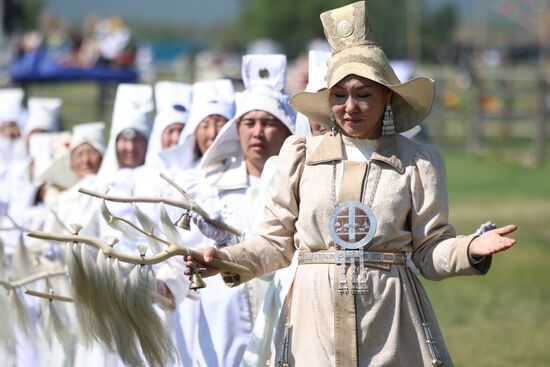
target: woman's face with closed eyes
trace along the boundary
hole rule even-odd
[[[391,90],[380,84],[365,78],[354,75],[349,75],[343,79],[331,88],[330,101],[332,112],[337,123],[345,135],[355,138],[363,138],[374,139],[379,137],[381,133],[381,123],[383,116],[385,105],[391,101]]]

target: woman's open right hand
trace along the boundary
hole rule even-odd
[[[209,247],[198,251],[203,254],[204,262],[202,262],[195,260],[190,256],[186,256],[185,259],[187,269],[185,271],[185,275],[191,276],[193,272],[193,268],[197,266],[202,277],[209,277],[220,273],[220,269],[217,268],[211,265],[212,259],[216,258],[217,259],[229,261],[229,258],[226,253],[221,250],[217,249],[213,247]]]

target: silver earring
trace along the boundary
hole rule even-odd
[[[336,125],[336,121],[333,113],[331,113],[330,118],[331,125],[330,126],[329,133],[331,136],[335,136],[337,131]]]
[[[395,128],[392,109],[390,104],[388,103],[385,108],[382,124],[382,135],[394,135],[395,133]]]

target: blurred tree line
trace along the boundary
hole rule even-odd
[[[27,31],[36,28],[40,12],[45,4],[43,0],[2,0],[2,29],[3,33],[9,35],[15,32]]]
[[[319,15],[324,11],[349,4],[350,0],[276,0],[241,0],[242,13],[229,30],[219,35],[219,40],[228,48],[243,50],[250,41],[260,38],[270,38],[280,43],[291,58],[305,52],[308,42],[315,38],[323,38],[324,35]],[[407,2],[412,0],[373,0],[368,2],[368,10],[375,37],[390,58],[403,58],[407,56]],[[427,7],[422,0],[417,0],[420,26],[421,52],[422,59],[426,61],[433,61],[441,59],[458,23],[458,15],[454,7],[448,4],[437,8]]]

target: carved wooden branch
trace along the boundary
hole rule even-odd
[[[144,235],[164,244],[169,246],[172,244],[171,243],[155,235],[151,232],[147,232],[127,219],[117,216],[116,216],[109,212],[109,216],[108,225],[109,223],[110,225],[113,220],[118,221],[120,221],[126,224]]]
[[[142,196],[136,196],[128,197],[103,194],[83,188],[79,188],[78,192],[91,196],[113,202],[132,203],[163,203],[172,206],[194,211],[203,217],[208,222],[226,231],[240,237],[244,234],[239,230],[221,221],[215,220],[210,217],[207,212],[195,203],[187,203],[165,198]]]
[[[67,276],[67,270],[58,268],[55,269],[47,270],[18,280],[9,282],[0,280],[0,284],[7,290],[15,289],[34,282],[40,280],[53,277],[62,276],[64,275]]]
[[[72,298],[63,296],[57,295],[53,293],[49,293],[41,292],[29,289],[25,289],[24,293],[28,295],[29,295],[50,300],[50,301],[54,300],[59,301],[71,303],[74,302]]]
[[[193,249],[181,246],[170,245],[167,249],[160,253],[150,256],[136,256],[125,254],[115,250],[108,244],[94,237],[78,235],[67,235],[56,233],[52,233],[40,231],[32,231],[27,234],[29,237],[52,241],[75,243],[84,243],[94,247],[104,252],[106,256],[116,258],[120,261],[137,265],[153,265],[164,261],[174,256],[189,256],[198,261],[204,263],[204,258],[201,252]],[[211,265],[221,271],[242,274],[250,274],[249,269],[241,265],[227,261],[218,259],[212,259]]]
[[[171,179],[162,173],[160,173],[160,176],[184,196],[186,200],[188,200],[191,205],[191,209],[200,215],[208,222],[231,233],[232,233],[241,238],[243,234],[241,231],[235,230],[239,232],[229,231],[229,230],[223,227],[223,225],[227,225],[224,222],[211,218],[207,211],[202,208],[185,190],[178,185]]]

